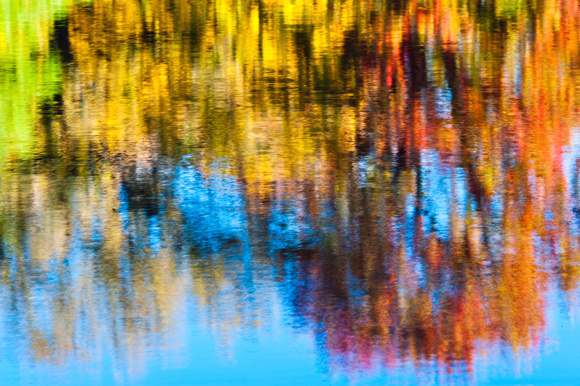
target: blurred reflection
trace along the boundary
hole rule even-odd
[[[170,356],[178,353],[190,302],[196,303],[196,322],[211,328],[225,348],[234,335],[273,324],[273,298],[281,297],[297,328],[315,332],[321,353],[334,371],[359,372],[413,361],[419,370],[423,360],[434,361],[440,370],[473,369],[476,357],[500,348],[532,351],[543,343],[548,288],[555,283],[572,303],[579,276],[578,166],[580,162],[580,134],[575,131],[579,101],[579,6],[572,0],[466,2],[457,0],[341,1],[267,1],[233,0],[198,2],[162,0],[43,4],[23,17],[6,1],[0,3],[6,54],[0,53],[0,156],[3,170],[0,182],[2,297],[0,309],[5,328],[34,360],[64,363],[71,358],[102,361],[103,352],[112,349],[118,365],[138,371],[149,348]]]

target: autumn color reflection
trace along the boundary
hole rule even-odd
[[[34,114],[2,121],[2,172],[0,190],[3,315],[34,360],[65,362],[71,357],[95,360],[109,347],[114,347],[120,363],[137,368],[147,347],[174,355],[180,342],[189,303],[195,302],[199,323],[209,327],[226,348],[231,337],[272,323],[272,298],[279,297],[299,329],[313,332],[332,369],[352,372],[429,361],[448,371],[462,364],[471,370],[477,356],[501,346],[524,352],[542,344],[549,287],[555,285],[572,299],[580,271],[578,171],[580,142],[578,131],[580,7],[572,0],[470,2],[457,0],[341,1],[170,1],[97,0],[53,6],[67,11],[64,18],[47,17],[36,47],[25,49],[42,59],[0,54],[0,107],[2,118],[15,89],[21,90],[17,106]],[[35,89],[39,77],[49,77],[47,88]],[[4,75],[7,68],[17,68],[18,77]]]

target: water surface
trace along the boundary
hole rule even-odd
[[[43,384],[349,384],[580,383],[576,364],[580,333],[576,319],[580,276],[580,87],[580,7],[573,0],[317,0],[114,0],[0,0],[0,338],[2,383]]]

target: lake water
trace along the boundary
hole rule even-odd
[[[276,385],[345,384],[580,384],[579,282],[580,276],[580,10],[576,0],[107,0],[0,0],[0,384]]]

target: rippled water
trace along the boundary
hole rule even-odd
[[[1,384],[180,384],[457,383],[580,383],[577,365],[580,331],[576,320],[580,271],[580,9],[576,0],[92,0],[0,0],[0,351]]]

